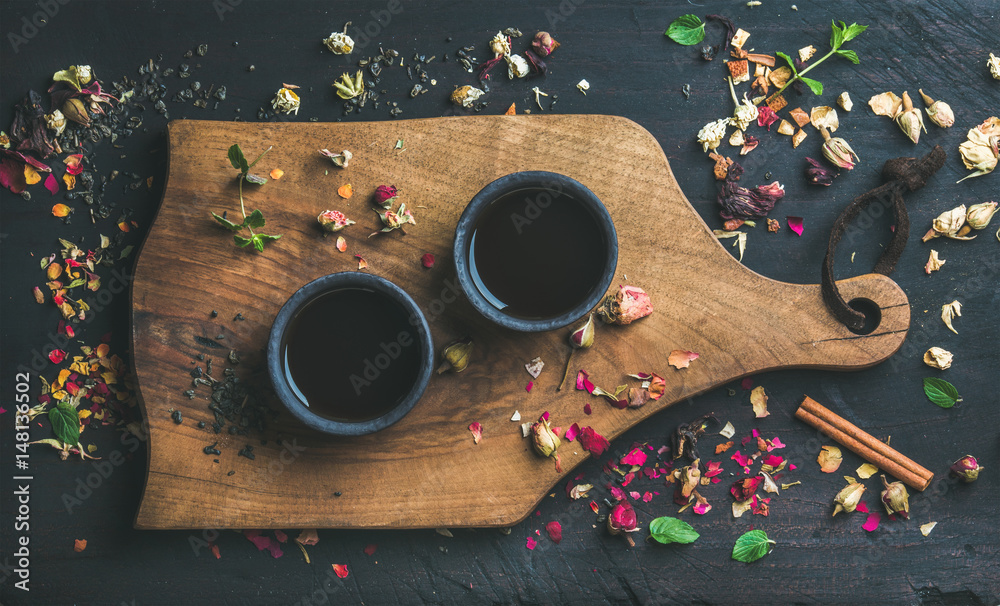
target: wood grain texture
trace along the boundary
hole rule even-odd
[[[680,191],[660,147],[649,133],[628,119],[606,116],[496,116],[347,124],[253,124],[176,121],[169,125],[170,165],[163,203],[137,262],[133,287],[133,352],[141,399],[150,428],[148,477],[135,525],[140,528],[392,527],[396,528],[508,526],[524,518],[553,485],[587,456],[574,442],[562,448],[563,475],[533,453],[510,416],[517,409],[527,421],[549,410],[556,426],[590,425],[611,439],[666,406],[741,376],[779,368],[864,369],[885,359],[900,347],[910,323],[906,295],[885,276],[866,275],[840,283],[848,298],[866,297],[883,307],[882,325],[870,336],[853,335],[825,312],[817,286],[773,282],[743,267],[720,245]],[[401,284],[425,311],[437,346],[468,333],[476,344],[473,362],[463,374],[435,376],[415,410],[393,427],[365,438],[333,439],[314,434],[283,414],[274,429],[285,439],[256,447],[256,461],[235,457],[247,439],[195,428],[199,420],[211,421],[205,386],[192,401],[183,395],[196,354],[213,356],[218,378],[230,347],[244,356],[238,372],[279,408],[264,374],[263,350],[275,313],[294,290],[321,275],[357,269],[353,253],[367,258],[371,272]],[[629,327],[599,327],[596,347],[574,358],[574,368],[587,368],[596,384],[611,388],[626,381],[625,372],[654,371],[667,378],[666,396],[637,410],[619,410],[572,388],[555,392],[567,351],[565,330],[532,336],[501,331],[479,317],[457,289],[450,252],[454,227],[468,199],[491,180],[522,169],[560,172],[581,181],[603,200],[617,226],[620,248],[617,282],[639,286],[649,291],[657,311]],[[237,141],[251,158],[270,145],[275,147],[255,168],[262,174],[281,167],[284,178],[244,192],[249,208],[261,208],[268,219],[266,232],[284,234],[262,254],[237,248],[208,213],[238,210],[237,185],[225,151]],[[399,186],[418,223],[401,233],[366,238],[379,225],[368,198],[382,182]],[[316,226],[314,217],[327,208],[340,209],[359,223],[346,230],[348,253],[340,253]],[[355,155],[348,170],[335,169],[315,150],[351,148]],[[672,349],[694,350],[702,356],[684,371],[667,367],[666,358]],[[539,355],[548,365],[529,394],[523,363]],[[484,424],[484,439],[476,446],[467,427],[473,420]],[[194,338],[220,336],[224,349],[204,349]],[[338,198],[335,189],[350,181],[356,193],[349,201]],[[423,252],[435,253],[438,264],[428,272],[419,263]],[[177,426],[169,418],[168,409],[181,409],[186,423]],[[218,437],[221,457],[200,452]],[[593,406],[593,416],[582,413],[586,402]],[[247,320],[231,321],[239,311]]]

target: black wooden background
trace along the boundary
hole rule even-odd
[[[95,151],[100,168],[154,177],[152,191],[109,188],[112,217],[92,226],[81,211],[68,226],[49,214],[53,200],[38,184],[28,202],[3,190],[0,251],[2,251],[2,371],[0,371],[0,595],[4,604],[843,603],[996,605],[1000,599],[999,465],[997,386],[1000,247],[995,224],[973,241],[918,241],[934,216],[960,203],[972,204],[998,198],[1000,173],[956,184],[965,173],[957,149],[967,130],[1000,110],[1000,82],[989,78],[988,52],[1000,53],[1000,21],[995,0],[853,2],[845,0],[767,0],[752,9],[744,1],[636,2],[627,5],[594,0],[431,4],[392,2],[4,2],[0,5],[0,126],[6,129],[15,103],[30,89],[45,91],[53,72],[73,64],[90,64],[107,85],[152,59],[162,69],[189,62],[193,77],[164,77],[169,96],[197,81],[228,87],[228,97],[216,109],[166,101],[170,118],[256,120],[282,82],[302,85],[302,110],[287,120],[392,120],[386,105],[344,117],[330,82],[381,47],[397,49],[409,64],[414,54],[438,57],[427,69],[438,84],[414,100],[404,69],[385,70],[379,87],[398,103],[403,119],[453,114],[447,94],[458,84],[476,84],[455,62],[455,50],[474,43],[480,61],[498,28],[518,27],[527,35],[547,29],[561,42],[545,78],[495,83],[484,113],[501,114],[513,101],[521,109],[534,106],[533,85],[554,96],[544,99],[545,112],[623,115],[641,124],[657,138],[689,200],[712,227],[719,227],[711,167],[694,136],[709,121],[732,114],[722,60],[702,61],[696,47],[682,47],[665,38],[664,29],[677,15],[723,13],[752,34],[747,47],[792,54],[809,43],[826,53],[832,19],[856,21],[871,28],[847,47],[857,50],[859,67],[834,57],[811,73],[826,85],[822,98],[790,94],[790,106],[834,105],[835,96],[846,89],[856,102],[837,134],[851,140],[862,164],[826,188],[805,185],[804,157],[819,157],[820,138],[815,131],[794,151],[786,137],[750,129],[763,139],[761,147],[743,159],[746,184],[764,183],[769,177],[786,185],[786,196],[772,214],[783,223],[777,235],[751,229],[744,263],[755,271],[785,282],[816,283],[831,224],[848,200],[879,184],[881,164],[889,158],[924,154],[939,143],[949,155],[945,166],[924,189],[907,197],[914,233],[893,277],[909,295],[913,316],[911,331],[901,352],[876,368],[849,374],[792,370],[756,377],[772,396],[770,417],[754,422],[746,393],[729,396],[725,387],[673,407],[625,434],[611,445],[624,453],[633,442],[667,443],[669,432],[686,421],[713,410],[723,421],[733,420],[742,436],[758,426],[766,436],[779,435],[797,470],[786,477],[803,481],[772,500],[770,516],[731,517],[726,482],[703,490],[715,507],[707,516],[681,515],[702,534],[692,546],[650,544],[642,540],[632,549],[602,529],[585,501],[569,501],[560,486],[507,537],[494,529],[455,530],[453,539],[428,531],[320,531],[311,564],[289,543],[278,560],[259,550],[233,530],[139,532],[132,529],[146,462],[142,448],[69,513],[62,499],[94,472],[93,464],[61,460],[44,446],[31,447],[30,593],[16,589],[16,515],[13,440],[15,373],[47,345],[58,321],[57,310],[33,303],[30,289],[44,281],[39,259],[59,249],[57,237],[96,244],[97,233],[111,234],[120,209],[131,209],[139,226],[125,241],[138,245],[147,230],[161,195],[167,163],[164,118],[147,106],[143,127],[114,148],[105,141]],[[887,522],[871,534],[862,529],[863,513],[830,518],[832,498],[861,461],[849,452],[839,474],[821,474],[814,460],[826,441],[791,414],[806,393],[891,443],[938,474],[924,494],[912,494],[910,521]],[[869,96],[918,88],[951,104],[957,125],[945,131],[931,124],[917,146],[886,118],[874,116],[866,105]],[[890,234],[887,217],[864,217],[841,246],[838,278],[867,273]],[[129,296],[117,295],[77,334],[78,341],[94,345],[110,330],[113,352],[128,350]],[[729,559],[734,540],[753,525],[777,541],[774,553],[749,566]],[[925,376],[942,376],[955,383],[965,400],[950,411],[931,405],[920,386]],[[328,53],[319,41],[349,21],[368,33],[347,58]],[[636,504],[644,527],[654,516],[677,514],[667,489],[658,482],[638,483],[638,490],[661,490],[653,502]],[[946,477],[950,462],[973,453],[986,467],[979,481],[970,486]],[[98,445],[98,454],[128,453],[114,428],[88,429],[85,441]],[[922,351],[933,344],[955,352],[955,366],[942,374],[921,362]],[[940,306],[957,298],[965,305],[952,335],[939,319]],[[604,495],[601,461],[589,461],[578,470]],[[922,270],[932,245],[948,261],[942,271],[927,277]],[[564,526],[561,545],[547,539],[543,525],[557,519]],[[804,216],[805,231],[799,238],[784,227],[784,216]],[[671,230],[669,217],[650,217],[649,230]],[[331,573],[331,563],[346,564],[351,574],[342,580]],[[208,43],[208,54],[185,60],[183,53]],[[529,552],[524,541],[542,529],[538,547]],[[917,529],[930,520],[939,526],[926,538]],[[217,560],[200,541],[212,540],[221,549]],[[586,97],[574,87],[585,77],[592,86]],[[711,25],[707,41],[719,42],[722,29]],[[74,538],[90,542],[83,553],[73,552]],[[48,429],[33,427],[32,439],[49,437]],[[616,150],[593,149],[615,163]],[[874,511],[874,478],[866,500]],[[40,392],[35,370],[30,393]],[[708,436],[706,450],[723,440]],[[115,271],[130,271],[132,257]]]

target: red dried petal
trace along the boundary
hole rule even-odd
[[[763,480],[763,476],[756,476],[751,478],[747,478],[734,482],[730,490],[732,495],[736,501],[742,502],[754,497],[756,491]]]
[[[565,440],[572,442],[576,438],[579,433],[580,429],[578,423],[574,423],[565,431]]]
[[[592,501],[590,501],[589,505],[595,514],[599,514],[600,510],[599,507],[596,502]]]
[[[280,530],[274,530],[274,534],[276,539],[281,543],[285,543],[287,540],[287,534]]]
[[[642,496],[642,501],[647,503],[651,501],[653,497],[652,493],[648,491],[646,491]]]
[[[426,268],[432,268],[435,263],[435,256],[430,253],[425,253],[421,258],[422,265]]]
[[[743,455],[738,449],[731,457],[731,459],[737,462],[740,466],[744,467],[748,467],[752,462],[751,458],[747,455]]]
[[[799,236],[801,236],[804,230],[803,225],[803,218],[794,216],[788,216],[786,217],[789,228]]]
[[[533,537],[529,536],[528,535],[526,542],[526,546],[528,550],[532,550],[536,547],[537,543],[537,542]]]
[[[863,513],[869,513],[869,510],[866,504],[862,501],[858,503],[856,507],[856,511],[859,511]]]
[[[866,521],[862,526],[866,531],[871,532],[877,529],[881,520],[881,514],[878,512],[873,512],[868,514]]]
[[[591,404],[588,403],[584,405],[584,411],[586,415],[591,415],[592,413],[592,409]]]
[[[362,256],[358,255],[354,255],[358,260],[358,270],[360,270],[368,268],[368,263]]]
[[[589,374],[583,370],[579,370],[576,382],[576,390],[585,390],[592,395],[596,386],[589,380]]]
[[[66,172],[71,175],[78,175],[83,172],[83,168],[81,164],[82,158],[82,154],[68,155],[63,161],[67,165]]]
[[[48,357],[53,364],[59,364],[65,360],[67,354],[64,350],[58,349],[53,349],[48,355]]]
[[[482,425],[478,422],[474,422],[469,425],[469,429],[472,433],[475,444],[478,444],[482,438],[482,433],[483,429]]]
[[[332,564],[332,568],[336,574],[340,578],[345,578],[349,576],[349,571],[346,565],[340,564]]]
[[[592,427],[588,426],[581,429],[578,439],[582,447],[596,457],[604,453],[610,445],[609,441],[603,436],[597,433]]]
[[[221,556],[220,551],[218,545],[212,544],[210,544],[210,549],[213,554],[216,558],[217,559],[221,559]]]
[[[366,555],[370,556],[375,554],[374,553],[376,552],[377,546],[376,544],[370,544],[365,547],[363,551]]]
[[[750,390],[753,386],[753,381],[751,377],[747,377],[741,380],[741,388],[745,390]]]
[[[547,523],[545,528],[550,537],[553,542],[557,544],[561,542],[562,538],[562,529],[561,524],[557,521],[554,521]]]
[[[621,458],[620,462],[624,465],[636,465],[641,466],[647,461],[647,456],[645,452],[643,452],[641,448],[635,448]]]
[[[530,393],[533,387],[533,381],[529,381],[525,388],[526,392]]]

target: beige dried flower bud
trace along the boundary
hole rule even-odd
[[[583,325],[577,328],[571,333],[569,338],[571,346],[575,349],[588,348],[593,345],[595,332],[594,323],[594,316],[592,312],[588,318],[587,322]]]
[[[560,438],[552,431],[549,420],[542,420],[531,425],[531,430],[532,444],[535,451],[542,456],[549,457],[554,455],[558,449],[561,443]]]
[[[928,366],[942,370],[948,369],[951,365],[953,360],[953,354],[950,352],[939,347],[930,347],[925,353],[923,357],[923,362]]]
[[[45,115],[46,127],[55,132],[56,136],[61,135],[65,129],[67,124],[66,118],[60,110],[56,109],[50,114]]]
[[[902,111],[894,118],[901,129],[911,140],[915,144],[919,143],[920,131],[926,132],[926,128],[923,121],[923,115],[920,109],[913,106],[912,101],[907,92],[904,92],[902,97],[903,105]]]
[[[352,22],[347,22],[344,27],[344,32],[332,32],[329,37],[322,41],[332,53],[339,54],[350,54],[355,46],[354,40],[347,34],[347,30]]]
[[[971,455],[966,455],[951,465],[950,474],[957,477],[965,483],[970,483],[976,480],[983,467],[979,465],[975,457]]]
[[[979,230],[986,228],[989,224],[992,218],[998,209],[998,203],[993,201],[973,205],[969,207],[966,219],[967,223],[972,229]]]
[[[884,475],[881,476],[885,489],[881,495],[881,499],[889,515],[900,514],[903,518],[908,519],[908,512],[909,508],[908,501],[908,493],[902,482],[888,483]]]
[[[940,101],[935,101],[930,97],[923,93],[922,89],[917,89],[927,107],[926,111],[930,120],[942,128],[947,128],[952,126],[955,120],[953,111],[947,103]]]
[[[832,515],[835,516],[841,511],[845,511],[849,513],[854,512],[865,490],[865,486],[858,482],[854,482],[843,488],[836,496],[834,500],[835,508]]]
[[[287,114],[292,113],[297,115],[300,105],[300,100],[298,95],[292,89],[285,87],[281,87],[277,92],[272,102],[272,108],[278,111],[282,111]]]
[[[464,371],[467,367],[469,363],[469,359],[473,346],[471,338],[467,338],[454,342],[444,348],[441,355],[443,361],[436,372],[440,374],[449,370],[456,373]]]
[[[90,125],[90,118],[85,105],[79,98],[71,98],[66,100],[61,110],[65,117],[73,121],[86,127]]]
[[[720,145],[722,140],[725,136],[726,128],[731,122],[731,118],[723,118],[710,123],[704,126],[697,134],[697,141],[703,145],[703,151],[715,150]]]
[[[988,62],[989,69],[991,74],[994,79],[1000,80],[1000,57],[995,56],[992,52],[990,55]]]
[[[822,149],[824,156],[832,163],[841,168],[852,170],[860,159],[848,143],[843,138],[830,136],[825,127],[821,127],[820,131],[824,139],[824,143]]]
[[[943,213],[933,220],[932,225],[932,233],[925,234],[923,241],[940,236],[960,240],[971,240],[977,236],[970,236],[960,235],[966,223],[968,214],[965,204],[963,204],[957,207]]]

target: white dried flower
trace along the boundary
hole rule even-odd
[[[91,82],[92,78],[92,70],[91,66],[87,65],[76,65],[76,71],[78,80],[81,85],[85,85]]]
[[[728,80],[732,98],[735,105],[734,115],[730,122],[739,130],[746,130],[750,123],[754,121],[758,118],[759,112],[757,108],[752,102],[747,99],[746,93],[744,93],[743,102],[740,102],[735,93],[733,77],[729,77]]]
[[[581,81],[577,83],[577,87],[582,93],[586,95],[586,93],[590,88],[590,83],[586,79],[582,79]]]
[[[467,85],[455,88],[450,98],[453,103],[462,107],[471,108],[476,100],[480,97],[485,94],[483,90]]]
[[[1000,80],[1000,57],[995,56],[993,53],[990,53],[990,57],[988,61],[988,65],[992,76],[995,79]]]
[[[844,91],[838,96],[837,100],[837,104],[845,111],[850,112],[853,107],[853,102],[850,97],[848,92]]]
[[[489,43],[491,49],[495,54],[495,58],[510,56],[511,51],[510,42],[507,36],[504,36],[502,32],[498,32]]]
[[[508,73],[509,79],[522,78],[528,75],[530,71],[529,64],[525,58],[518,54],[505,55],[508,66]]]
[[[285,86],[277,91],[275,97],[272,101],[272,108],[277,111],[282,111],[287,114],[292,113],[297,114],[300,104],[299,96],[292,90]]]
[[[347,34],[347,30],[352,22],[347,22],[344,27],[344,32],[332,32],[329,37],[322,41],[332,53],[339,54],[350,54],[355,46],[354,40]]]
[[[56,136],[58,136],[62,134],[66,127],[67,122],[63,113],[58,108],[50,114],[45,115],[46,125],[50,130],[54,131]]]
[[[347,168],[353,156],[352,152],[346,149],[339,153],[332,152],[327,149],[322,149],[318,152],[324,156],[329,158],[334,165],[340,168]]]
[[[726,133],[726,128],[731,122],[732,118],[723,118],[707,124],[699,132],[697,136],[697,141],[703,145],[703,151],[707,152],[716,149],[720,144]]]

